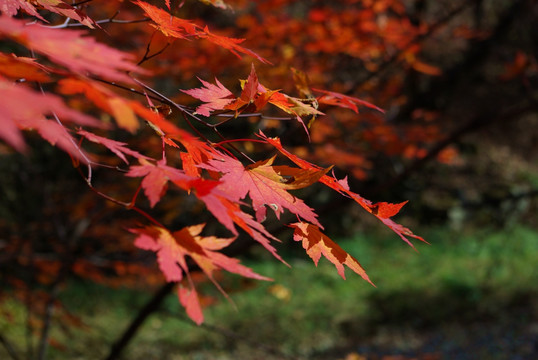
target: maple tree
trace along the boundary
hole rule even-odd
[[[205,5],[168,1],[122,1],[69,3],[59,0],[0,0],[0,38],[5,44],[0,51],[0,138],[6,145],[2,151],[30,152],[24,133],[35,133],[70,156],[91,194],[130,211],[131,221],[124,226],[112,223],[114,234],[128,233],[132,242],[121,245],[135,257],[135,248],[154,252],[165,281],[177,284],[177,296],[192,321],[203,323],[201,296],[197,291],[192,269],[200,269],[224,295],[216,274],[221,270],[260,280],[269,280],[222,252],[243,232],[285,264],[275,247],[276,235],[265,224],[274,217],[291,230],[316,265],[322,255],[335,265],[339,275],[345,278],[344,265],[372,284],[360,263],[326,235],[316,211],[295,190],[322,185],[361,206],[413,247],[410,239],[425,240],[392,219],[406,203],[371,202],[352,190],[347,177],[336,177],[335,168],[349,172],[352,186],[367,177],[371,163],[362,154],[366,148],[394,156],[418,159],[427,157],[426,148],[444,138],[440,128],[426,124],[438,115],[425,109],[412,114],[424,123],[404,125],[400,128],[384,120],[384,108],[401,105],[405,100],[392,96],[406,84],[400,75],[387,80],[354,82],[330,77],[331,66],[355,59],[371,74],[379,74],[394,61],[407,71],[436,78],[443,71],[421,58],[420,38],[437,26],[410,21],[400,0],[363,1],[361,6],[345,7],[357,1],[346,0],[343,8],[322,1],[305,10],[294,1],[202,1]],[[167,200],[177,195],[197,201],[221,225],[228,238],[206,233],[208,217],[197,212],[202,221],[185,223],[172,217],[182,217],[179,203]],[[78,259],[59,266],[54,261],[37,264],[49,274],[46,282],[66,270],[101,282],[105,276],[89,261]],[[112,265],[116,273],[141,276],[139,266],[118,261]],[[445,146],[429,155],[448,163],[455,157],[455,150]],[[506,76],[516,76],[527,67],[523,54]],[[114,179],[115,186],[104,186],[100,179]],[[469,37],[479,37],[482,33],[466,29]],[[84,231],[104,232],[99,224]],[[15,287],[20,285],[16,276],[7,279]],[[17,255],[17,244],[11,244],[9,249]],[[392,55],[388,60],[382,56],[384,50]],[[247,39],[237,37],[240,29]]]

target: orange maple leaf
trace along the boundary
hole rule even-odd
[[[303,222],[289,224],[294,229],[294,240],[302,242],[303,247],[317,266],[321,255],[325,257],[336,266],[339,275],[345,280],[344,264],[349,268],[371,284],[375,286],[371,281],[363,268],[357,260],[345,251],[337,244],[319,230],[317,226]]]

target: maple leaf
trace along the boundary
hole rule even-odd
[[[254,64],[251,64],[251,71],[246,81],[244,81],[242,88],[242,93],[241,91],[240,99],[246,103],[250,103],[253,102],[258,92],[259,85],[259,81],[255,69]]]
[[[374,109],[382,113],[386,113],[384,110],[368,102],[355,97],[348,96],[340,93],[318,89],[313,88],[312,91],[322,94],[317,100],[319,103],[337,106],[344,108],[348,108],[352,110],[356,113],[358,113],[358,105],[365,106],[369,108]]]
[[[34,0],[35,3],[50,11],[67,17],[73,19],[90,28],[97,26],[96,23],[80,10],[60,0]],[[43,21],[48,22],[41,17],[34,6],[29,1],[23,0],[4,0],[0,6],[0,10],[8,16],[15,16],[17,12],[20,8],[27,13],[38,18]]]
[[[36,62],[34,58],[18,57],[13,54],[9,56],[0,52],[0,73],[16,80],[23,79],[29,81],[46,82],[50,82],[51,80],[47,74],[51,69]]]
[[[181,91],[207,103],[200,106],[196,109],[196,113],[206,116],[210,116],[210,111],[219,110],[231,110],[239,113],[247,109],[252,109],[249,105],[254,103],[254,111],[259,111],[268,103],[274,105],[288,113],[293,114],[304,127],[308,134],[308,130],[301,117],[301,116],[310,115],[314,116],[323,114],[311,105],[305,103],[299,99],[281,93],[277,90],[268,90],[260,83],[256,73],[254,65],[252,63],[250,74],[246,80],[241,80],[242,91],[240,97],[233,99],[234,95],[215,78],[217,86],[199,79],[205,87],[201,88]]]
[[[193,178],[185,174],[183,171],[166,165],[166,159],[161,160],[154,164],[140,157],[139,161],[141,165],[132,166],[125,176],[134,177],[143,177],[142,186],[146,195],[150,202],[150,206],[154,207],[164,194],[166,191],[166,186],[168,181],[172,181],[178,186],[186,190],[190,189],[189,183]]]
[[[286,209],[310,222],[321,226],[317,220],[317,215],[302,200],[295,197],[285,190],[294,187],[295,176],[302,179],[300,184],[305,185],[307,178],[313,183],[329,170],[319,170],[307,173],[300,169],[286,168],[285,176],[278,174],[272,165],[275,158],[257,162],[246,167],[239,161],[223,154],[199,166],[205,169],[222,173],[220,180],[219,190],[229,195],[233,200],[238,201],[245,198],[248,193],[252,201],[252,206],[256,214],[257,221],[264,221],[266,214],[266,206],[271,207],[278,219],[285,209]]]
[[[85,77],[89,74],[100,76],[110,80],[132,82],[132,80],[125,72],[147,73],[131,62],[133,55],[118,50],[96,42],[93,38],[85,37],[86,33],[82,31],[48,28],[35,24],[27,25],[25,21],[20,21],[4,16],[0,16],[0,36],[5,35],[33,50],[49,57],[51,61],[61,65],[73,72]]]
[[[35,0],[38,4],[42,6],[49,11],[54,12],[75,20],[88,27],[93,28],[98,25],[90,18],[84,13],[80,10],[60,0]]]
[[[150,24],[155,28],[162,32],[165,36],[182,39],[193,37],[200,39],[205,39],[219,46],[227,49],[241,59],[240,53],[248,55],[253,57],[264,63],[270,64],[271,63],[251,50],[245,48],[239,45],[246,39],[236,39],[218,35],[211,33],[207,26],[204,28],[190,21],[176,17],[161,9],[140,0],[132,1],[137,5],[142,8],[155,24]]]
[[[169,13],[161,9],[142,1],[138,0],[132,2],[134,3],[144,10],[144,11],[151,19],[156,24],[150,24],[166,36],[183,39],[189,36],[198,35],[198,30],[202,28],[188,20],[186,20],[173,16]]]
[[[262,63],[271,64],[268,60],[262,57],[253,51],[243,47],[239,45],[246,40],[244,39],[231,38],[214,34],[210,32],[207,26],[206,26],[203,31],[204,32],[199,34],[200,38],[204,38],[211,42],[212,42],[219,46],[227,49],[239,58],[242,56],[238,53],[242,53],[248,55],[257,59]]]
[[[176,147],[177,147],[173,140],[179,141],[184,146],[188,153],[189,159],[187,160],[189,164],[195,165],[204,162],[211,157],[211,149],[209,145],[185,130],[179,128],[158,113],[150,110],[137,102],[130,102],[130,106],[135,112],[139,116],[146,120],[151,127],[160,135],[167,144]],[[191,167],[189,175],[199,174],[199,171],[195,170]],[[183,155],[183,159],[185,159],[185,155]]]
[[[198,296],[197,292],[193,284],[190,284],[189,288],[185,288],[181,283],[178,288],[178,297],[180,302],[185,309],[188,316],[198,325],[202,325],[204,318],[200,302]]]
[[[149,158],[137,152],[126,147],[126,143],[113,140],[99,136],[84,130],[80,130],[76,132],[83,136],[90,141],[96,143],[103,145],[115,154],[122,160],[127,164],[129,163],[125,155],[133,156],[138,159],[149,159]]]
[[[271,245],[271,241],[280,241],[268,232],[261,223],[254,220],[252,216],[241,211],[238,203],[231,199],[229,195],[219,190],[217,187],[220,182],[216,181],[208,182],[208,180],[198,179],[192,182],[204,182],[203,186],[208,191],[200,191],[199,183],[192,186],[198,188],[196,194],[200,200],[204,202],[208,210],[214,215],[216,219],[235,235],[239,235],[234,225],[235,224],[245,231],[251,237],[258,242],[276,258],[285,264],[289,266],[277,253],[275,248]]]
[[[238,113],[252,103],[256,103],[256,111],[260,110],[267,102],[268,98],[260,101],[260,97],[258,95],[258,89],[263,88],[259,83],[257,75],[255,71],[254,65],[252,63],[251,67],[251,71],[248,78],[245,80],[240,80],[242,89],[241,96],[231,103],[223,107],[228,110],[232,110]]]
[[[254,272],[249,268],[240,264],[239,259],[231,258],[217,251],[229,245],[235,238],[224,239],[213,236],[205,237],[200,236],[205,224],[186,227],[173,233],[164,228],[157,226],[151,226],[129,230],[138,235],[135,241],[135,245],[142,249],[156,252],[159,266],[167,281],[181,281],[184,274],[188,274],[189,268],[186,257],[190,257],[202,270],[225,296],[225,293],[215,280],[214,273],[220,269],[246,277],[261,280],[272,280]],[[182,290],[179,293],[180,300],[193,320],[199,323],[203,320],[197,298],[192,282],[190,291]]]
[[[205,102],[205,103],[196,108],[196,113],[207,117],[210,116],[210,111],[221,110],[228,104],[234,101],[232,93],[215,78],[216,85],[210,83],[203,80],[199,79],[204,87],[187,90],[180,90],[183,92],[195,98]]]
[[[43,21],[47,21],[38,13],[36,8],[26,0],[3,0],[0,5],[0,11],[8,16],[15,16],[20,9],[31,15],[36,17]]]
[[[295,83],[295,86],[301,95],[302,96],[309,99],[315,99],[315,98],[310,88],[309,84],[309,80],[307,74],[302,71],[299,70],[294,68],[291,68],[293,76],[293,79]]]
[[[398,213],[403,206],[407,203],[407,201],[397,204],[382,202],[373,204],[372,202],[364,198],[358,194],[351,191],[346,179],[338,180],[333,177],[326,175],[322,175],[318,181],[338,192],[354,200],[366,210],[375,216],[398,235],[404,241],[413,248],[415,248],[413,244],[408,240],[406,236],[414,238],[427,243],[422,237],[415,235],[412,231],[393,221],[390,218]],[[292,154],[282,147],[279,138],[269,138],[260,131],[259,137],[276,148],[281,153],[297,165],[304,169],[320,169],[320,168]]]
[[[288,225],[294,229],[294,233],[293,237],[295,241],[301,241],[303,246],[307,253],[312,259],[317,267],[320,258],[322,255],[335,265],[340,276],[345,280],[345,274],[344,265],[348,266],[349,268],[371,284],[375,286],[371,281],[363,268],[355,258],[346,252],[337,244],[332,240],[321,232],[317,226],[303,222],[299,222]]]
[[[304,128],[309,137],[309,133],[308,128],[312,123],[317,115],[325,115],[314,107],[318,105],[315,99],[307,99],[305,104],[305,100],[292,97],[277,91],[268,90],[261,86],[261,93],[270,92],[267,101],[268,102],[288,113],[294,115],[298,121]],[[311,116],[308,126],[303,122],[302,116]]]
[[[44,94],[36,92],[22,85],[9,82],[0,79],[0,118],[2,122],[0,129],[0,137],[20,152],[26,148],[20,129],[35,129],[48,141],[61,147],[73,156],[80,158],[80,154],[74,146],[71,137],[64,128],[57,123],[47,120],[44,116],[54,114],[64,121],[70,121],[78,124],[99,127],[104,126],[99,121],[87,115],[78,112],[67,107],[60,98],[51,94]]]
[[[59,91],[64,94],[69,95],[82,93],[96,105],[103,110],[112,115],[113,115],[118,125],[122,128],[133,133],[140,126],[132,107],[133,101],[121,97],[104,87],[94,81],[76,79],[72,78],[62,79],[59,83]]]

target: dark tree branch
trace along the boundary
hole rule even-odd
[[[109,355],[104,359],[109,360],[118,359],[121,354],[136,334],[147,318],[157,310],[163,301],[169,294],[174,287],[176,283],[168,282],[161,287],[146,304],[141,309],[123,333],[112,346]]]

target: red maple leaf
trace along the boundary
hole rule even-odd
[[[150,202],[150,206],[154,207],[164,194],[166,191],[168,181],[171,181],[178,186],[186,190],[190,189],[190,181],[194,179],[183,172],[183,171],[166,165],[166,159],[161,160],[154,164],[142,158],[139,161],[141,165],[131,166],[129,172],[125,175],[131,177],[143,177],[142,186],[146,195]]]
[[[92,38],[85,36],[86,32],[73,30],[47,28],[37,24],[27,25],[25,21],[16,20],[6,16],[0,16],[0,35],[5,35],[33,50],[49,57],[52,61],[65,67],[74,73],[84,76],[91,74],[118,81],[133,82],[126,72],[146,73],[132,62],[133,55],[118,50],[97,42]]]
[[[218,189],[230,196],[233,200],[238,201],[245,198],[248,193],[252,201],[252,206],[256,214],[257,221],[264,221],[266,214],[266,206],[271,207],[278,219],[285,208],[308,221],[321,227],[313,210],[301,200],[290,194],[287,189],[295,189],[295,177],[308,178],[313,184],[328,170],[318,169],[312,173],[312,168],[306,173],[300,169],[286,167],[285,174],[283,166],[279,169],[272,166],[274,158],[257,162],[246,167],[239,161],[224,154],[220,155],[199,166],[205,169],[222,173]]]
[[[258,93],[258,89],[260,85],[258,79],[257,75],[255,71],[254,65],[252,63],[251,67],[251,71],[247,80],[241,80],[242,84],[242,91],[240,97],[230,104],[225,107],[227,109],[234,110],[236,111],[248,104],[253,103]],[[256,110],[258,110],[262,107],[258,108],[258,106]]]
[[[322,94],[317,100],[320,104],[325,104],[337,106],[344,108],[349,108],[358,114],[358,105],[366,106],[366,107],[385,113],[384,110],[368,102],[355,97],[348,96],[340,93],[318,89],[313,88],[312,91]]]
[[[26,0],[3,0],[1,10],[3,14],[10,16],[15,16],[20,9],[31,15],[36,17],[43,21],[47,21],[38,13],[36,8]]]
[[[88,26],[90,28],[94,28],[97,24],[80,10],[60,0],[34,0],[35,3],[50,11],[64,16],[77,21],[84,25]],[[34,6],[29,1],[23,0],[3,0],[1,8],[2,12],[9,16],[15,16],[20,8],[27,13],[36,17],[46,22],[46,20],[41,17]]]
[[[90,28],[93,28],[98,25],[82,11],[60,0],[34,0],[41,6],[50,11],[64,16],[77,21],[86,26]]]
[[[62,121],[70,121],[79,124],[100,127],[104,126],[99,121],[89,116],[68,108],[60,98],[51,94],[41,94],[22,85],[0,80],[0,119],[3,123],[0,127],[0,137],[16,149],[20,151],[24,151],[25,145],[20,129],[33,129],[38,131],[41,136],[53,144],[57,145],[79,159],[81,155],[69,133],[57,122],[45,119],[47,115],[55,115]]]
[[[294,240],[302,242],[303,247],[317,266],[321,255],[324,256],[335,265],[340,276],[345,279],[344,265],[348,266],[351,270],[358,274],[365,280],[375,286],[371,281],[363,268],[357,260],[345,251],[337,244],[321,232],[317,226],[302,222],[298,222],[290,225],[294,229]]]
[[[216,86],[210,83],[200,79],[199,80],[205,87],[186,90],[180,90],[183,92],[195,98],[205,102],[205,103],[196,108],[196,113],[207,117],[210,116],[210,111],[221,110],[227,105],[234,101],[234,95],[215,78]]]
[[[248,55],[257,59],[262,63],[271,64],[270,62],[253,51],[243,47],[239,45],[246,40],[244,39],[231,38],[214,34],[210,32],[207,25],[199,36],[206,39],[211,42],[219,46],[227,49],[239,58],[242,56],[238,53],[242,53]]]
[[[176,17],[161,9],[142,1],[138,0],[133,2],[137,5],[142,8],[155,24],[150,24],[155,28],[162,32],[165,36],[182,39],[193,37],[200,39],[205,39],[219,46],[227,49],[240,58],[239,52],[253,57],[264,63],[271,63],[251,50],[245,48],[239,45],[246,39],[238,39],[217,35],[210,32],[207,26],[204,28],[190,21]]]
[[[198,34],[198,30],[202,28],[188,20],[183,19],[173,16],[169,13],[161,9],[142,1],[138,0],[133,2],[141,8],[142,8],[155,24],[151,25],[162,32],[165,36],[177,38],[185,38],[188,36],[193,36]]]
[[[156,252],[159,266],[167,281],[181,281],[184,274],[188,274],[189,268],[186,257],[190,257],[202,270],[224,295],[225,293],[215,280],[214,276],[215,272],[222,269],[246,277],[261,280],[272,280],[254,272],[249,268],[241,264],[238,259],[229,257],[217,251],[229,245],[235,238],[224,239],[213,236],[205,237],[200,236],[205,224],[186,227],[173,233],[164,228],[157,226],[151,226],[129,230],[138,235],[134,243],[139,248]],[[180,290],[179,295],[181,303],[187,308],[187,312],[195,322],[201,323],[203,318],[194,288],[191,283],[191,291]]]
[[[406,236],[412,237],[422,241],[426,242],[423,238],[412,233],[412,231],[393,221],[388,217],[396,215],[406,202],[398,204],[394,204],[383,202],[374,204],[370,201],[364,198],[358,194],[351,191],[347,183],[347,179],[338,180],[335,178],[324,174],[318,181],[338,192],[352,198],[366,210],[374,215],[401,237],[401,239],[414,248],[414,245],[408,240]],[[261,132],[258,136],[276,148],[280,152],[303,169],[320,169],[320,168],[292,154],[283,148],[278,138],[269,138]]]
[[[113,140],[99,136],[84,130],[80,130],[76,133],[83,136],[90,141],[96,143],[103,145],[115,154],[128,165],[128,161],[125,155],[133,156],[138,159],[149,159],[149,158],[137,152],[126,147],[126,143]]]

